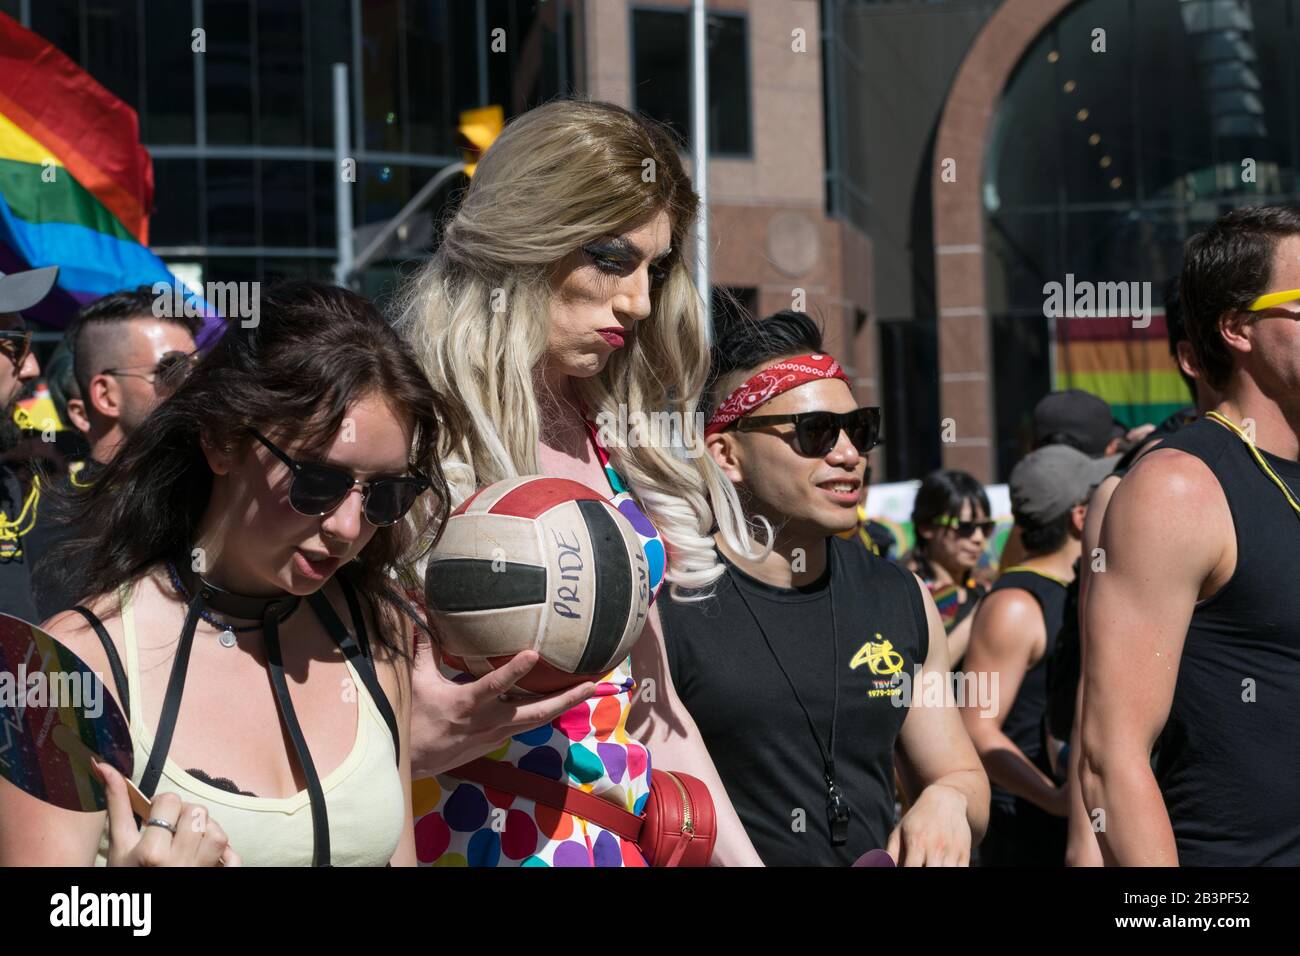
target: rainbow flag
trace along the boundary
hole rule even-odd
[[[1122,317],[1056,318],[1056,371],[1053,390],[1076,388],[1093,393],[1109,403],[1116,420],[1130,427],[1149,422],[1157,425],[1175,411],[1193,404],[1193,400],[1168,349],[1164,311],[1154,312],[1146,329],[1133,327],[1133,318]]]
[[[63,328],[78,308],[108,293],[161,282],[178,283],[168,268],[147,246],[154,185],[151,157],[139,141],[138,115],[44,38],[26,29],[8,15],[0,14],[0,197],[0,271],[7,273],[53,265],[60,266],[57,286],[45,300],[26,314],[52,327]],[[221,327],[222,321],[205,308],[204,342]]]

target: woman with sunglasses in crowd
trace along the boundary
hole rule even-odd
[[[438,462],[439,445],[458,440],[445,408],[401,340],[370,304],[350,291],[301,281],[265,292],[254,328],[234,323],[180,389],[144,420],[76,502],[81,536],[67,546],[87,551],[85,610],[60,613],[45,626],[106,678],[109,691],[127,714],[134,752],[133,781],[152,803],[148,819],[136,827],[120,774],[100,763],[110,806],[107,814],[64,812],[0,783],[0,864],[221,865],[393,865],[415,863],[409,765],[411,629],[388,583],[446,516],[448,495]]]
[[[989,502],[983,485],[968,473],[956,470],[939,470],[925,476],[914,499],[912,521],[917,542],[903,561],[925,584],[939,609],[947,635],[950,659],[954,668],[958,667],[968,646],[974,611],[986,589],[973,577],[997,525],[990,516]]]
[[[441,392],[463,403],[475,428],[445,466],[456,504],[486,485],[517,475],[539,474],[576,480],[643,514],[638,517],[655,591],[663,580],[689,587],[709,587],[723,572],[709,537],[715,522],[737,549],[748,551],[749,534],[734,491],[704,454],[694,416],[709,364],[703,309],[683,254],[698,203],[667,128],[610,104],[556,100],[514,119],[484,155],[436,254],[409,288],[403,323],[431,379]],[[466,741],[455,763],[444,748],[421,760],[422,743],[457,739],[446,700],[455,690],[453,670],[417,667],[416,770],[439,775],[418,785],[417,842],[422,864],[491,866],[645,866],[635,843],[574,813],[556,813],[514,794],[505,840],[493,827],[484,785],[455,775],[458,766],[479,756],[544,771],[637,815],[647,803],[652,766],[691,773],[709,786],[719,818],[714,862],[759,864],[694,725],[671,689],[654,607],[630,661],[570,691],[563,715],[508,736]],[[686,430],[680,446],[602,426],[662,412],[673,414]],[[518,677],[514,671],[499,677],[504,690]]]

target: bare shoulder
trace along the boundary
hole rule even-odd
[[[1215,475],[1201,459],[1180,450],[1159,446],[1142,457],[1117,486],[1107,506],[1101,536],[1109,551],[1116,546],[1156,553],[1173,549],[1192,548],[1195,553],[1221,548],[1224,532],[1231,539],[1232,521],[1226,497]]]
[[[986,594],[982,599],[978,614],[983,615],[986,622],[993,623],[1013,624],[1039,616],[1039,606],[1037,601],[1028,591],[1014,587],[1005,587]]]
[[[1200,458],[1176,449],[1158,447],[1142,457],[1120,483],[1110,501],[1099,539],[1108,570],[1120,573],[1103,575],[1107,593],[1126,587],[1133,596],[1140,591],[1149,597],[1153,587],[1167,594],[1191,595],[1193,599],[1207,597],[1230,579],[1236,564],[1236,539],[1232,514],[1223,490],[1211,469]]]
[[[1017,649],[1032,648],[1044,635],[1043,617],[1038,602],[1030,593],[1019,588],[1008,587],[992,591],[981,600],[972,629],[971,647],[978,645],[998,653],[1009,653]]]
[[[1177,509],[1227,504],[1218,480],[1208,466],[1199,458],[1181,450],[1158,446],[1142,456],[1115,488],[1111,503],[1123,503],[1128,506],[1139,505],[1145,510],[1152,509],[1161,514]]]

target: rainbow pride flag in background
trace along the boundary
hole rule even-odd
[[[158,282],[179,283],[167,267],[147,246],[154,185],[151,158],[140,142],[137,113],[110,93],[57,48],[7,15],[0,14],[0,271],[8,273],[52,265],[60,266],[57,287],[27,316],[55,328],[64,328],[78,308],[106,294]],[[222,321],[205,308],[204,342],[222,326]]]
[[[1160,311],[1153,314],[1147,329],[1133,328],[1133,319],[1125,317],[1056,318],[1056,371],[1053,390],[1076,388],[1093,393],[1109,403],[1116,420],[1130,427],[1149,422],[1157,425],[1172,413],[1195,403],[1169,351],[1164,314]]]

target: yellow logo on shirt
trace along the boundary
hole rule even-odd
[[[875,633],[876,641],[868,641],[855,653],[850,663],[850,669],[856,669],[866,663],[874,675],[884,676],[896,674],[904,667],[904,659],[894,648],[891,641],[882,639],[881,633]]]

